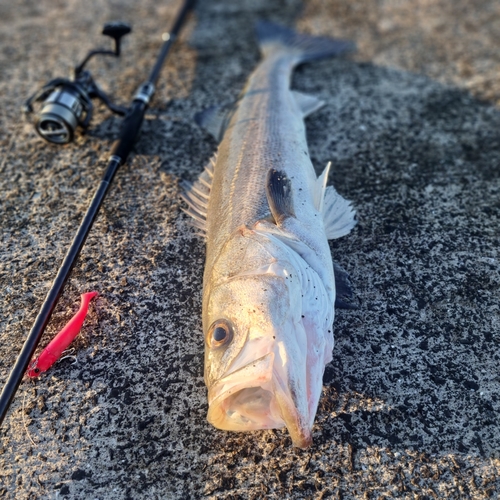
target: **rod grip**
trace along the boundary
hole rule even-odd
[[[147,107],[147,103],[141,100],[134,100],[130,109],[122,123],[119,139],[113,144],[111,155],[118,156],[121,160],[121,164],[125,163],[133,147],[140,130]]]

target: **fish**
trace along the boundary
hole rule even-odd
[[[78,311],[63,328],[42,351],[39,355],[30,362],[26,373],[29,378],[36,378],[49,369],[60,357],[67,348],[78,335],[85,321],[89,306],[90,301],[99,294],[94,291],[81,294],[81,303]]]
[[[294,446],[304,449],[312,444],[312,429],[322,390],[324,366],[332,360],[334,307],[336,300],[336,278],[346,297],[351,291],[346,273],[338,266],[334,267],[328,240],[348,234],[356,223],[354,208],[331,186],[326,186],[330,163],[318,178],[309,155],[303,119],[324,105],[317,97],[289,89],[292,72],[297,65],[318,59],[339,55],[354,49],[349,41],[296,33],[291,29],[262,20],[255,26],[262,57],[236,102],[230,105],[213,106],[195,116],[196,121],[220,142],[216,153],[193,184],[184,181],[182,197],[189,207],[183,210],[192,217],[192,223],[206,239],[206,257],[203,281],[202,317],[205,346],[204,378],[208,391],[208,421],[217,428],[232,431],[249,431],[287,427]]]

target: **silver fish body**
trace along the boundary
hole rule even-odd
[[[330,187],[325,186],[328,169],[318,178],[309,157],[303,118],[323,105],[315,98],[289,90],[291,73],[295,65],[308,60],[337,54],[350,48],[347,42],[301,35],[269,23],[261,23],[258,29],[263,59],[251,76],[236,105],[225,111],[214,107],[198,119],[216,136],[222,136],[216,158],[184,195],[197,226],[205,232],[207,245],[203,298],[203,328],[205,336],[205,379],[208,389],[209,408],[208,419],[217,428],[241,431],[287,427],[296,446],[306,447],[312,442],[311,431],[322,388],[322,377],[325,365],[332,359],[335,292],[334,268],[327,239],[348,233],[355,223],[353,211],[348,203]]]

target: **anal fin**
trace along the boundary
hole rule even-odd
[[[291,91],[299,108],[302,113],[303,118],[305,118],[325,105],[325,102],[319,99],[314,96],[296,91]]]

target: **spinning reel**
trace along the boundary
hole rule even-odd
[[[104,25],[102,34],[113,38],[115,43],[114,51],[101,49],[90,51],[85,58],[74,70],[74,79],[57,78],[49,82],[27,100],[24,106],[24,112],[33,113],[33,103],[38,102],[42,103],[37,113],[35,124],[36,131],[43,139],[56,144],[65,144],[73,141],[75,129],[79,126],[85,130],[91,121],[93,109],[92,98],[99,98],[112,112],[123,116],[127,113],[128,109],[113,103],[108,96],[95,83],[89,71],[83,69],[92,57],[96,55],[111,55],[116,57],[120,56],[120,41],[123,36],[131,32],[130,25],[120,22],[112,22]]]

